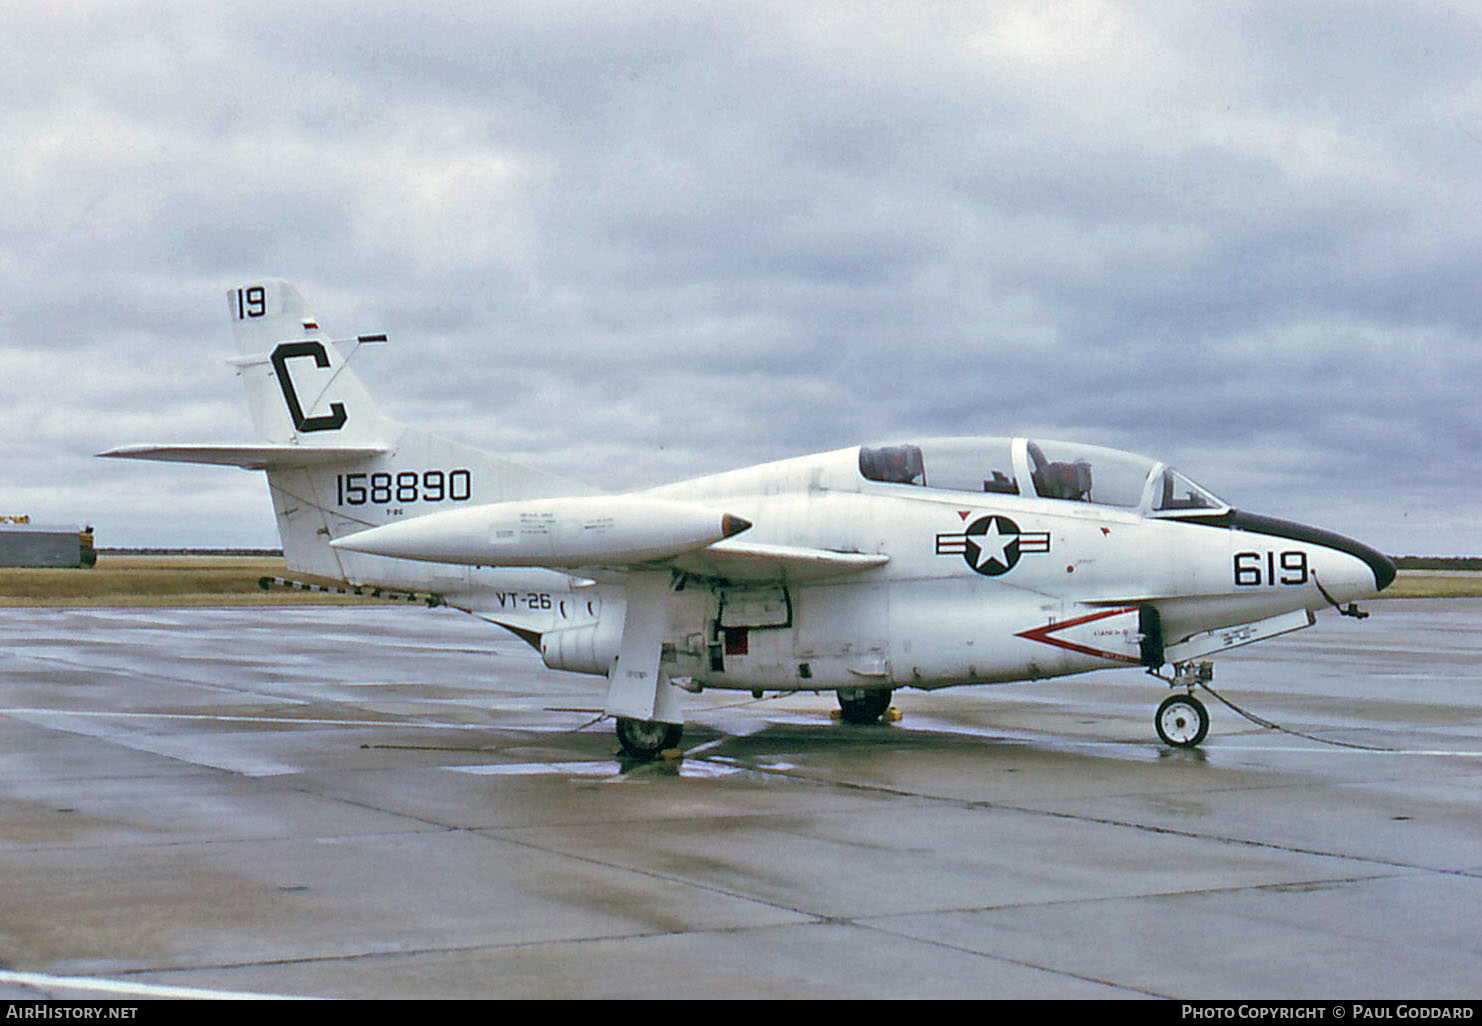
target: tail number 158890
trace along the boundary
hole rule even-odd
[[[345,506],[404,504],[418,502],[468,501],[472,494],[472,475],[469,469],[437,470],[340,474],[336,476],[336,500],[338,505]]]

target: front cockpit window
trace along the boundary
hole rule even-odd
[[[1140,507],[1149,477],[1155,467],[1153,461],[1128,453],[1092,446],[1067,443],[1028,441],[1027,447],[1035,493],[1041,497],[1130,508]]]
[[[1153,510],[1157,512],[1176,512],[1226,509],[1225,503],[1181,473],[1170,468],[1165,468],[1154,497]]]

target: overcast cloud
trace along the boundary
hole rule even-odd
[[[388,330],[393,343],[363,356],[359,371],[394,416],[606,488],[625,489],[865,441],[941,435],[1034,433],[1126,448],[1171,461],[1236,506],[1321,524],[1395,553],[1481,553],[1478,386],[1482,379],[1482,17],[1473,3],[634,3],[7,3],[0,7],[0,271],[0,400],[7,483],[3,514],[97,525],[99,545],[276,545],[261,474],[95,460],[92,453],[127,442],[248,441],[251,429],[230,367],[224,296],[230,286],[267,275],[296,281],[330,333]]]

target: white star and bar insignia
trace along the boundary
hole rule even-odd
[[[976,520],[962,533],[941,533],[936,536],[936,554],[941,555],[959,554],[975,572],[988,576],[999,576],[1011,570],[1025,553],[1048,553],[1050,549],[1050,532],[1023,532],[1011,518],[1000,515],[987,515]]]

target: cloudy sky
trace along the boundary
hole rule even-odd
[[[99,545],[276,545],[262,476],[234,470],[94,460],[92,453],[127,442],[250,441],[246,410],[230,367],[225,290],[261,276],[294,280],[332,335],[384,329],[393,341],[359,358],[360,373],[394,416],[606,488],[625,489],[870,440],[965,434],[1031,434],[1096,442],[1167,459],[1237,506],[1325,525],[1395,553],[1482,553],[1482,412],[1482,16],[1473,2],[804,2],[116,3],[6,1],[0,8],[0,412],[6,513],[97,526]]]

